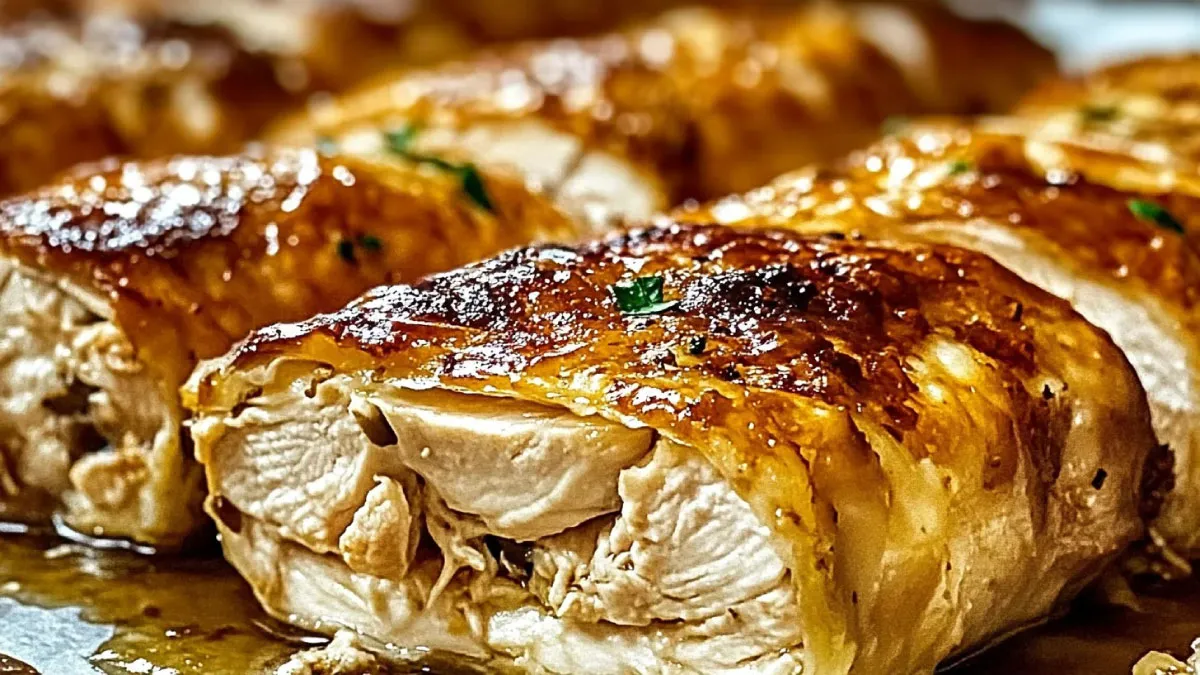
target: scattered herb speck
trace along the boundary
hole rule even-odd
[[[1182,225],[1172,214],[1159,204],[1148,200],[1130,199],[1127,204],[1129,211],[1138,218],[1144,221],[1156,224],[1161,227],[1181,234],[1185,232]]]
[[[663,278],[659,276],[646,276],[618,282],[611,287],[614,297],[621,312],[627,314],[654,314],[666,311],[677,305],[677,301],[665,302],[663,294]]]

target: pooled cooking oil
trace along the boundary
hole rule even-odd
[[[0,652],[48,675],[100,672],[116,674],[176,675],[268,672],[304,642],[302,635],[276,624],[258,609],[248,588],[214,551],[191,557],[149,557],[123,551],[98,551],[48,538],[0,537],[0,604],[0,636]],[[296,635],[292,642],[271,635],[278,628],[278,635]]]
[[[125,551],[98,551],[48,538],[0,536],[0,675],[69,675],[103,673],[121,675],[266,674],[298,650],[324,640],[273,621],[258,608],[248,587],[214,550],[186,557],[145,556]],[[1090,675],[1129,675],[1133,663],[1152,648],[1180,655],[1200,632],[1200,581],[1138,587],[1138,610],[1085,600],[1066,618],[1019,636],[952,669],[947,675],[1062,675],[1069,672]],[[438,663],[392,668],[395,673],[418,672],[452,675],[479,670],[443,660]]]

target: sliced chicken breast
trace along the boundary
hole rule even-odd
[[[1054,70],[1051,55],[1008,26],[967,21],[933,9],[864,4],[839,7],[818,3],[798,9],[678,9],[624,32],[585,39],[528,44],[425,71],[403,70],[381,77],[281,124],[270,137],[277,142],[327,145],[348,152],[404,156],[428,151],[518,169],[534,186],[554,195],[560,205],[603,226],[614,214],[604,206],[619,205],[619,215],[646,217],[683,200],[747,189],[806,162],[828,158],[872,139],[887,116],[934,112],[955,113],[1005,109],[1033,82]]]
[[[1155,507],[1145,467],[1161,461],[1138,377],[1111,340],[1060,301],[977,254],[947,247],[880,245],[720,227],[671,225],[578,247],[534,246],[412,284],[378,288],[336,313],[259,330],[225,356],[200,365],[183,390],[226,556],[247,579],[264,608],[279,619],[320,631],[355,630],[365,643],[406,655],[447,649],[493,667],[543,673],[928,673],[942,660],[1037,621],[1070,597],[1144,530],[1138,511]]]
[[[91,534],[126,537],[161,546],[176,546],[200,524],[201,477],[180,434],[184,416],[176,391],[199,359],[218,355],[254,327],[339,306],[368,288],[452,267],[534,239],[575,237],[576,228],[567,216],[514,181],[468,169],[452,170],[395,163],[385,166],[320,156],[311,151],[275,151],[232,158],[184,157],[150,163],[117,163],[94,167],[37,192],[0,203],[0,498],[5,516],[41,520],[60,508],[71,526]]]
[[[1139,166],[1137,160],[1110,153],[1108,169],[1090,161],[1096,150],[1016,131],[1003,120],[986,120],[975,128],[959,125],[919,125],[833,166],[809,169],[785,176],[766,188],[676,215],[686,220],[750,227],[777,226],[812,233],[833,231],[872,239],[947,243],[983,252],[1026,280],[1072,303],[1076,310],[1111,335],[1135,367],[1148,394],[1159,438],[1174,450],[1176,486],[1154,528],[1182,554],[1200,553],[1200,387],[1200,257],[1185,231],[1200,227],[1200,195],[1182,189],[1162,194],[1135,171],[1121,172],[1122,165]]]

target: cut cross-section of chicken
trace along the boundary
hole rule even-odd
[[[180,437],[183,418],[176,391],[199,359],[219,355],[253,327],[335,308],[371,287],[446,269],[531,240],[576,236],[574,222],[544,199],[503,177],[402,164],[379,165],[321,156],[312,151],[273,151],[231,158],[184,157],[148,163],[118,163],[91,168],[37,192],[0,203],[0,489],[5,517],[42,519],[61,506],[70,525],[89,534],[126,537],[163,546],[175,546],[200,524],[200,473]],[[347,559],[373,570],[380,560],[412,557],[404,547],[387,550],[361,546],[350,532]],[[402,529],[404,515],[382,509],[363,516],[356,527]],[[309,521],[297,520],[297,529],[319,539],[323,533],[304,530],[306,522],[323,522],[325,501],[296,501],[315,512]],[[373,483],[369,471],[354,488],[355,507]],[[339,428],[292,430],[334,438]],[[406,487],[384,482],[381,495]],[[361,436],[356,417],[343,423]],[[347,513],[330,546],[350,523]],[[295,439],[275,436],[280,448]],[[309,471],[334,471],[335,467],[322,465]]]
[[[1054,69],[1051,55],[1008,26],[967,21],[933,9],[852,3],[844,8],[818,3],[801,8],[745,10],[698,8],[674,10],[624,32],[590,38],[523,45],[425,71],[403,71],[378,78],[280,124],[271,138],[278,142],[318,144],[376,156],[401,156],[428,151],[515,169],[533,186],[555,196],[559,204],[601,228],[616,216],[645,217],[688,198],[722,195],[734,189],[747,189],[806,162],[828,158],[874,138],[881,122],[891,115],[996,111],[1006,108],[1033,81]]]
[[[534,246],[410,284],[376,289],[338,312],[258,330],[225,356],[200,365],[183,390],[226,554],[273,616],[317,630],[354,629],[371,644],[444,649],[531,673],[929,673],[940,661],[1039,620],[1074,594],[1143,531],[1144,467],[1162,460],[1138,377],[1108,336],[1058,300],[981,255],[957,248],[805,238],[787,232],[675,224],[577,247]],[[378,459],[331,482],[357,491],[327,517],[321,545],[299,534],[290,509],[267,512],[268,495],[255,481],[290,494],[325,495],[330,481],[283,465],[333,466],[349,455]],[[383,550],[416,519],[424,522],[414,558],[394,556],[390,570],[366,569],[341,546]],[[345,428],[345,440],[332,441],[317,428]]]
[[[1070,302],[1078,312],[1113,336],[1137,371],[1148,394],[1159,438],[1175,451],[1175,487],[1155,526],[1177,550],[1192,555],[1200,553],[1200,346],[1200,259],[1191,233],[1200,231],[1200,192],[1186,189],[1187,176],[1161,167],[1143,180],[1140,160],[1112,151],[1099,163],[1091,161],[1100,151],[1071,141],[1051,141],[1037,133],[1021,133],[1013,120],[991,119],[974,126],[939,123],[920,124],[832,166],[806,169],[780,178],[765,188],[676,214],[686,220],[749,227],[776,226],[810,233],[835,232],[883,240],[938,242],[981,251],[1030,282]],[[1024,308],[1014,305],[1012,312],[1018,317]]]

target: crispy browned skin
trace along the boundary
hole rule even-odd
[[[1009,26],[965,21],[928,8],[839,8],[824,6],[782,11],[691,10],[667,14],[628,32],[582,41],[535,44],[426,72],[402,72],[381,78],[281,127],[277,139],[300,143],[366,126],[387,128],[405,124],[466,128],[484,121],[537,119],[624,158],[667,187],[670,200],[718,195],[753,187],[779,173],[814,160],[828,158],[872,139],[887,116],[934,112],[955,113],[1005,109],[1035,80],[1054,70],[1051,55]],[[885,50],[878,35],[882,33],[900,41]]]
[[[1200,507],[1192,497],[1200,478],[1195,457],[1200,440],[1200,264],[1195,235],[1200,229],[1200,198],[1194,177],[1130,156],[1120,149],[1104,149],[1075,139],[1051,140],[1011,119],[990,119],[973,126],[950,124],[916,125],[832,166],[811,168],[781,177],[769,186],[698,208],[684,209],[674,215],[685,221],[751,227],[784,227],[803,232],[835,232],[872,239],[948,243],[984,252],[1036,284],[1072,301],[1080,312],[1112,334],[1138,369],[1148,391],[1160,439],[1174,448],[1178,461],[1175,473],[1176,492],[1168,500],[1157,530],[1179,551],[1193,555],[1200,544]],[[1160,206],[1186,233],[1175,231],[1172,225],[1136,215],[1137,203]]]
[[[1097,144],[1115,145],[1121,139],[1141,146],[1139,154],[1185,164],[1193,173],[1200,164],[1200,52],[1175,55],[1148,57],[1117,64],[1079,77],[1048,81],[1025,97],[1015,111],[1018,115],[1044,123],[1059,134],[1076,136]]]
[[[873,584],[882,577],[875,554],[838,537],[861,526],[859,543],[880,542],[898,498],[921,482],[890,485],[879,459],[894,440],[905,464],[929,462],[968,514],[996,508],[994,525],[1007,521],[1010,508],[1032,516],[1038,570],[1066,593],[1136,533],[1136,480],[1152,439],[1136,382],[1116,347],[1063,303],[1031,287],[983,256],[960,249],[892,247],[837,239],[801,239],[776,231],[741,231],[722,227],[669,226],[577,248],[532,247],[410,285],[378,289],[338,312],[258,331],[200,379],[188,407],[219,416],[255,394],[243,375],[280,357],[329,365],[334,371],[437,384],[448,389],[525,399],[646,425],[705,454],[776,532],[792,545],[806,633],[805,666],[835,672],[915,672],[999,629],[1034,618],[1048,600],[1017,600],[1018,590],[984,617],[966,601],[936,602],[943,561],[901,572],[868,595],[851,592],[855,583]],[[975,351],[993,381],[979,400],[963,375],[945,400],[921,391],[918,364],[940,339]],[[663,275],[666,298],[679,303],[657,316],[626,316],[616,306],[610,286],[622,278]],[[1120,421],[1124,439],[1067,441],[1079,405],[1107,424]],[[1013,570],[986,558],[971,561],[964,586],[982,589]],[[1130,481],[1114,493],[1096,493],[1093,461]],[[987,419],[997,410],[996,427],[944,407],[958,396]],[[1089,384],[1083,373],[1111,367],[1103,388]],[[957,542],[980,555],[976,532]],[[1042,388],[1048,372],[1071,381]],[[938,637],[958,616],[957,638]],[[707,341],[696,355],[692,342],[703,335]]]
[[[530,240],[571,237],[573,226],[562,214],[512,181],[494,177],[484,180],[495,212],[484,210],[463,194],[457,177],[434,169],[365,164],[350,158],[328,158],[311,151],[277,151],[265,155],[224,158],[193,157],[82,167],[77,174],[31,194],[0,203],[0,253],[109,297],[119,326],[131,337],[143,360],[161,373],[166,386],[173,388],[184,379],[197,359],[217,356],[254,327],[337,308],[370,287],[445,270]],[[365,236],[378,238],[378,251],[355,248],[351,259],[338,249]]]
[[[963,125],[919,125],[849,156],[845,161],[786,174],[766,187],[699,207],[683,207],[674,215],[689,222],[716,222],[743,227],[786,227],[812,232],[840,231],[875,238],[894,238],[929,222],[966,225],[975,218],[992,220],[1050,241],[1065,256],[1087,268],[1115,278],[1135,280],[1157,296],[1191,309],[1200,299],[1200,261],[1184,236],[1133,214],[1128,203],[1133,198],[1160,204],[1189,231],[1200,231],[1200,195],[1130,189],[1119,170],[1137,162],[1119,155],[1109,157],[1118,166],[1108,175],[1088,169],[1089,152],[1076,156],[1073,145],[1045,143],[1061,152],[1058,163],[1046,165],[1029,156],[1030,136],[991,132],[987,121],[979,128]]]

